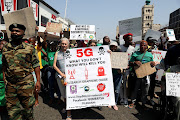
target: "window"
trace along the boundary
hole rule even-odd
[[[46,26],[47,22],[49,22],[49,19],[43,16],[41,16],[41,26],[47,27]]]

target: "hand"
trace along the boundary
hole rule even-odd
[[[149,64],[153,67],[156,65],[154,61],[153,61]]]
[[[35,29],[37,32],[39,29],[39,27],[37,25]]]
[[[60,73],[61,77],[66,78],[66,76],[63,72],[61,75]]]
[[[143,64],[139,61],[135,61],[134,63],[139,66],[141,66]]]
[[[36,91],[39,92],[41,88],[41,86],[40,81],[37,81],[35,88]]]
[[[45,37],[46,35],[47,37],[47,33],[48,34],[46,30],[44,32]]]
[[[107,50],[107,52],[111,54],[113,52],[111,50]]]

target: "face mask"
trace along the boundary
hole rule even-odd
[[[21,40],[23,37],[23,35],[11,35],[12,40]]]

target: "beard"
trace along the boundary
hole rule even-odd
[[[22,40],[23,36],[24,35],[11,35],[11,37],[13,41],[16,40]]]

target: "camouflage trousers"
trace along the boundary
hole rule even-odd
[[[33,120],[33,107],[35,102],[34,93],[33,95],[34,89],[34,83],[33,76],[31,75],[29,75],[22,80],[17,80],[17,82],[16,83],[12,82],[10,82],[7,80],[8,81],[6,86],[6,102],[9,118],[11,120]]]

